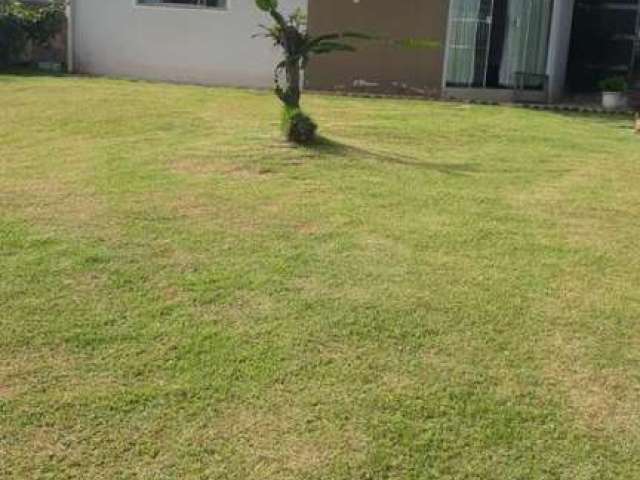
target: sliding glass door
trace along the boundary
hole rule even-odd
[[[520,81],[524,82],[524,86],[534,86],[537,77],[545,75],[548,49],[548,41],[552,10],[552,0],[509,0],[508,5],[505,37],[500,72],[500,86],[510,88],[515,87],[518,73],[522,74]]]
[[[514,87],[538,88],[545,73],[548,51],[548,42],[552,11],[553,0],[452,0],[450,14],[446,76],[447,87],[500,88],[516,88]]]
[[[451,6],[448,45],[447,82],[450,86],[467,87],[483,87],[486,83],[487,64],[489,52],[493,5],[493,0],[453,0]]]

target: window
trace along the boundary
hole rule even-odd
[[[173,7],[196,8],[204,8],[227,9],[227,0],[137,0],[137,5],[162,6]]]

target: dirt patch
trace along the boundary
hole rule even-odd
[[[0,384],[0,400],[9,400],[15,397],[15,393],[14,390],[7,385]]]

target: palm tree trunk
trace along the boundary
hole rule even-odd
[[[300,107],[301,89],[301,74],[299,61],[293,61],[291,62],[287,62],[286,67],[286,79],[287,83],[286,102],[287,106],[293,108],[297,109]]]

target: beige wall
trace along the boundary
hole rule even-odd
[[[74,0],[72,10],[73,61],[75,72],[179,82],[270,88],[273,84],[273,69],[281,55],[268,39],[251,37],[259,30],[259,23],[269,23],[268,17],[255,6],[254,0],[229,0],[227,10],[137,5],[136,0]],[[306,9],[306,0],[281,0],[282,9],[288,13],[297,8]]]
[[[354,89],[354,83],[375,85],[355,88],[376,91],[436,94],[441,90],[448,12],[448,0],[344,0],[309,0],[309,28],[314,33],[326,33],[340,31],[354,31],[396,40],[434,40],[440,43],[437,48],[415,48],[392,46],[383,40],[369,41],[359,44],[357,53],[340,53],[317,57],[309,67],[306,78],[308,88],[329,90]]]

